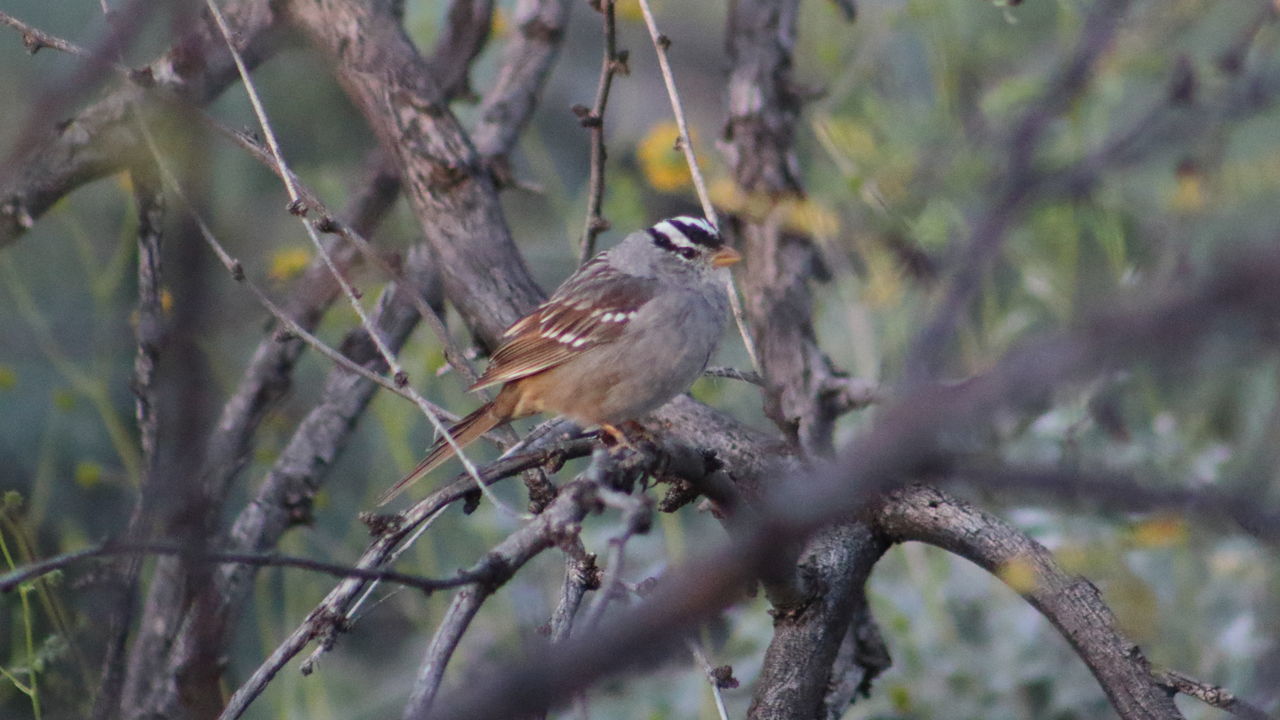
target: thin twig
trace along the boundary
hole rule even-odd
[[[652,39],[679,133],[679,143],[688,164],[693,183],[705,216],[715,227],[719,228],[719,221],[697,162],[685,115],[668,58],[669,38],[659,32],[648,0],[639,0],[647,28]],[[726,273],[726,290],[730,300],[732,312],[745,348],[755,371],[760,372],[759,355],[747,327],[744,311],[731,273]]]
[[[595,496],[600,489],[587,482],[578,481],[564,485],[554,502],[532,521],[518,528],[489,552],[469,572],[490,574],[489,582],[463,589],[456,594],[428,649],[404,713],[405,718],[423,717],[428,712],[439,689],[444,671],[462,636],[486,598],[532,558],[566,538],[576,536],[588,511],[596,505]]]
[[[358,294],[334,264],[313,226],[302,217],[300,209],[301,198],[292,180],[292,173],[288,170],[275,135],[247,69],[232,39],[230,31],[215,0],[206,0],[206,4],[215,20],[238,70],[254,111],[289,195],[291,211],[298,215],[317,252],[325,261],[390,370],[397,384],[403,385],[408,397],[416,403],[438,434],[452,449],[478,488],[497,509],[514,516],[529,519],[530,515],[511,508],[489,491],[475,466],[441,420],[437,411],[409,384],[407,375],[372,324],[359,299]]]
[[[272,652],[234,693],[224,709],[219,720],[232,720],[241,716],[276,674],[311,641],[318,638],[323,642],[346,623],[351,607],[365,588],[365,580],[347,579],[334,588],[293,632]],[[378,524],[387,526],[375,538],[356,563],[355,567],[372,568],[383,566],[401,552],[407,538],[444,508],[471,492],[471,479],[464,473],[399,514],[379,517]],[[539,438],[538,444],[525,452],[496,460],[485,467],[482,474],[486,482],[491,483],[516,475],[525,470],[587,455],[595,444],[594,438],[576,438],[556,443],[549,434]]]
[[[0,10],[0,24],[8,25],[21,33],[23,45],[29,53],[33,54],[46,47],[78,57],[93,63],[104,64],[122,75],[132,78],[136,74],[133,69],[116,62],[105,61],[102,57],[74,43],[29,25]]]
[[[314,211],[320,216],[317,221],[323,231],[336,233],[343,239],[351,243],[387,277],[403,287],[410,287],[400,270],[393,266],[362,234],[331,211],[319,196],[286,167],[276,164],[269,150],[263,147],[254,137],[229,127],[201,109],[195,115],[211,129],[235,143],[284,181],[288,175],[306,207]],[[449,333],[440,315],[416,293],[410,293],[410,300],[442,345],[446,362],[469,384],[477,381],[478,375]]]
[[[607,154],[604,138],[604,119],[613,78],[616,73],[627,74],[627,52],[617,52],[615,13],[615,0],[594,0],[593,5],[602,15],[604,46],[602,63],[594,105],[590,110],[576,105],[573,110],[579,115],[582,125],[590,130],[590,170],[587,214],[583,232],[579,245],[579,266],[595,254],[596,239],[600,233],[608,229],[610,224],[601,214],[605,187],[605,174]]]
[[[247,276],[240,261],[233,257],[218,240],[181,187],[171,169],[164,160],[152,132],[143,124],[140,128],[164,182],[180,201],[191,216],[202,236],[235,281],[243,283],[266,309],[293,334],[321,354],[350,371],[373,382],[398,395],[414,401],[412,394],[392,380],[370,371],[324,343],[306,330],[271,300],[263,290]],[[442,408],[436,408],[437,413],[450,414]]]
[[[648,0],[638,0],[654,46],[679,133],[679,145],[684,154],[689,167],[693,183],[705,216],[714,226],[719,227],[719,221],[697,162],[685,115],[668,58],[668,49],[671,43],[670,39],[659,31]]]
[[[429,529],[445,510],[447,506],[442,506],[433,513],[427,516],[407,538],[389,553],[379,566],[386,566],[392,564],[406,551],[415,544],[419,537]],[[362,593],[344,613],[345,622],[340,626],[345,630],[353,626],[361,608],[372,595],[378,586],[377,582],[369,583]],[[299,670],[304,675],[310,675],[319,661],[334,645],[333,638],[330,636],[321,641],[301,664]]]
[[[609,549],[605,567],[605,578],[601,582],[599,596],[589,610],[583,624],[584,631],[590,632],[597,627],[611,601],[623,591],[623,577],[626,545],[633,536],[647,532],[651,521],[652,509],[644,496],[638,497],[601,487],[597,491],[605,504],[622,510],[624,527],[621,534],[609,540]]]
[[[1222,710],[1232,715],[1250,720],[1271,720],[1271,716],[1260,708],[1240,699],[1230,692],[1220,687],[1196,679],[1174,670],[1167,670],[1157,675],[1157,681],[1173,690],[1197,699],[1212,707]]]
[[[601,583],[600,572],[596,564],[596,555],[587,552],[580,538],[575,536],[566,547],[565,575],[560,598],[548,624],[548,636],[552,643],[562,642],[571,636],[574,619],[587,590],[599,589]]]
[[[730,367],[720,366],[710,366],[704,370],[704,375],[711,377],[723,378],[736,380],[763,387],[764,381],[760,374],[753,371],[745,371]]]
[[[702,670],[709,683],[720,720],[728,720],[728,715],[721,691],[722,687],[737,687],[738,683],[727,670],[728,666],[716,667],[711,664],[703,652],[698,642],[691,638],[686,638],[686,644],[695,660]]]
[[[285,165],[276,161],[276,156],[271,148],[264,149],[257,140],[246,133],[230,128],[203,109],[190,107],[188,102],[169,93],[153,88],[153,96],[192,114],[210,129],[234,142],[275,174],[297,194],[291,198],[301,198],[303,204],[300,208],[314,209],[320,217],[317,221],[324,232],[337,232],[343,239],[353,243],[366,259],[373,263],[390,279],[407,288],[402,273],[389,263],[362,234],[343,221],[324,204],[317,193],[312,190]],[[440,316],[415,293],[410,293],[410,300],[442,344],[446,361],[469,383],[474,383],[478,376],[445,327]],[[93,53],[69,41],[25,24],[0,11],[0,23],[10,25],[26,35],[31,34],[38,38],[41,47],[48,47],[81,57],[91,58]],[[118,63],[111,66],[126,80],[134,80],[136,76],[132,68]],[[232,48],[232,58],[239,62],[240,54]],[[336,274],[340,283],[344,276]],[[322,260],[330,257],[321,253]]]
[[[22,584],[88,559],[104,557],[146,555],[185,556],[189,559],[216,564],[235,564],[265,567],[288,567],[302,569],[342,578],[392,582],[430,593],[436,590],[452,588],[475,582],[477,577],[461,571],[457,577],[436,580],[394,571],[337,564],[308,558],[270,553],[247,553],[211,551],[190,554],[190,547],[178,543],[146,542],[115,544],[105,542],[88,548],[67,553],[19,568],[0,577],[0,593],[7,593]]]

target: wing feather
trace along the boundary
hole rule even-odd
[[[510,327],[503,335],[508,338],[493,355],[488,367],[471,389],[475,390],[535,374],[564,363],[589,349],[612,341],[618,338],[636,311],[654,296],[657,283],[651,279],[618,274],[597,258],[572,277],[546,302]]]

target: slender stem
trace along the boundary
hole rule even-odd
[[[719,228],[719,222],[697,162],[685,115],[668,57],[669,39],[658,30],[650,5],[649,0],[639,0],[645,22],[655,47],[660,68],[678,128],[680,145],[689,167],[693,183],[705,216],[715,227]]]
[[[582,237],[579,246],[579,265],[584,263],[594,254],[597,236],[610,226],[601,214],[605,187],[605,175],[607,152],[604,140],[604,118],[613,77],[617,73],[627,74],[625,52],[620,56],[617,50],[615,14],[615,0],[597,0],[602,19],[604,42],[603,58],[594,106],[584,113],[580,106],[575,106],[575,111],[579,112],[582,124],[590,129],[591,146],[588,208]]]
[[[692,639],[687,639],[686,644],[695,660],[701,668],[709,683],[720,720],[728,720],[728,715],[721,691],[721,687],[717,672],[703,652],[699,643]],[[736,686],[736,682],[731,687]]]
[[[719,228],[719,222],[696,158],[682,105],[668,58],[669,38],[659,32],[648,0],[638,0],[654,46],[679,132],[679,142],[689,167],[692,180],[705,216],[715,227]],[[754,369],[760,373],[759,355],[747,327],[745,314],[731,273],[726,273],[726,288],[736,325]]]
[[[19,592],[23,619],[25,640],[27,652],[27,667],[28,681],[25,685],[18,682],[16,678],[6,671],[5,675],[10,678],[17,688],[29,697],[32,705],[33,715],[37,720],[41,718],[41,707],[38,688],[38,677],[33,634],[30,604],[27,595],[30,588],[21,588]],[[0,530],[0,551],[3,555],[5,561],[11,569],[15,567],[13,558],[4,539],[4,534]]]
[[[466,573],[444,579],[433,579],[382,569],[357,567],[300,557],[266,553],[244,553],[208,551],[195,554],[194,559],[215,564],[238,564],[265,567],[285,567],[309,570],[342,578],[393,582],[426,592],[457,587],[474,582],[474,576]],[[187,553],[189,549],[179,544],[162,542],[142,542],[119,544],[101,543],[91,547],[63,554],[18,568],[9,563],[13,570],[0,577],[0,593],[10,592],[24,583],[70,566],[87,559],[126,555],[163,555],[174,556]],[[0,538],[0,550],[4,541]]]

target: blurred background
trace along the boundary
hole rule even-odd
[[[1075,45],[1089,3],[1067,0],[996,2],[900,0],[861,3],[851,24],[835,3],[810,0],[802,5],[795,76],[811,93],[795,138],[807,197],[793,201],[785,223],[817,240],[832,279],[815,289],[820,344],[851,375],[892,385],[908,349],[1009,153],[1008,128],[1035,102]],[[137,488],[139,453],[130,387],[136,302],[134,212],[126,175],[97,181],[73,193],[0,254],[0,534],[6,566],[75,549],[123,530]],[[1238,101],[1196,116],[1195,127],[1102,168],[1085,189],[1039,200],[1010,233],[1003,257],[963,322],[946,372],[959,378],[987,369],[1002,352],[1040,330],[1068,326],[1103,299],[1138,284],[1177,286],[1236,243],[1276,241],[1280,228],[1280,112],[1242,92]],[[1275,552],[1234,529],[1179,515],[1134,515],[1107,508],[1010,501],[977,488],[967,496],[1046,543],[1068,567],[1091,579],[1151,660],[1275,707],[1278,683],[1261,672],[1280,663],[1280,563]],[[971,438],[976,448],[1009,459],[1132,472],[1155,483],[1246,492],[1275,507],[1280,374],[1273,354],[1242,359],[1225,340],[1171,371],[1137,367],[1043,399],[1039,413],[994,417]],[[908,544],[893,549],[872,575],[869,593],[895,664],[845,718],[1097,718],[1113,713],[1093,678],[1054,629],[997,578],[937,549]],[[1051,127],[1045,166],[1075,162],[1165,104],[1173,79],[1190,69],[1195,99],[1218,97],[1255,70],[1275,83],[1280,27],[1256,21],[1268,3],[1155,0],[1134,3],[1089,87]],[[571,273],[586,206],[588,137],[569,107],[593,102],[601,49],[598,15],[575,1],[569,32],[536,116],[511,160],[520,186],[502,195],[512,232],[544,289]],[[449,597],[385,590],[308,678],[289,665],[248,714],[256,718],[380,718],[396,713]],[[652,50],[634,0],[618,2],[619,46],[630,50],[630,77],[616,78],[605,123],[609,158],[603,246],[664,216],[697,209]],[[343,207],[373,138],[314,54],[296,46],[263,65],[254,76],[290,164],[333,207]],[[19,689],[34,668],[47,713],[69,712],[99,672],[81,613],[96,599],[69,576],[50,589],[0,595],[0,716],[31,717],[33,700]],[[289,532],[280,551],[349,563],[366,547],[368,532],[355,516],[415,462],[432,438],[416,407],[384,392],[373,403],[317,502],[314,526]],[[254,278],[281,295],[312,254],[277,180],[236,147],[202,139],[185,160],[204,169],[196,193],[215,232]],[[735,189],[716,147],[725,118],[725,2],[655,1],[714,199],[724,209],[749,213],[753,200]],[[200,332],[185,338],[207,386],[195,420],[210,424],[267,325],[268,315],[209,255],[196,285],[166,287],[166,308],[202,302]],[[514,653],[549,615],[560,590],[562,558],[547,553],[490,600],[452,662],[445,686]],[[231,679],[243,680],[332,586],[333,579],[296,570],[264,569],[229,659]],[[691,660],[601,687],[588,697],[595,717],[715,717],[707,682]],[[40,98],[55,97],[79,63],[50,49],[29,57],[14,30],[0,29],[0,148],[7,159]],[[451,509],[400,561],[407,572],[441,577],[470,564],[514,527],[514,521],[485,504],[471,517]],[[743,687],[725,692],[731,716],[742,717],[772,625],[763,598],[746,598],[703,634],[712,664],[730,664]],[[292,393],[265,421],[229,507],[242,506],[321,389],[328,362],[310,353],[300,363]],[[686,507],[628,545],[627,582],[649,578],[724,532],[713,517]],[[91,48],[105,29],[95,0],[0,0],[0,10]],[[402,355],[408,372],[425,396],[461,414],[475,407],[427,329],[419,329]],[[694,396],[760,428],[771,428],[754,387],[704,378]],[[470,76],[477,93],[488,88],[510,27],[511,2],[500,2],[490,42]],[[406,25],[420,48],[430,48],[443,20],[445,3],[408,0]],[[417,241],[417,225],[402,202],[377,235],[378,246],[402,250]],[[169,17],[160,10],[126,60],[140,66],[169,44]],[[209,110],[232,127],[255,127],[242,87],[234,84]],[[356,322],[351,309],[338,302],[317,333],[332,345]],[[617,518],[590,520],[584,536],[589,549],[603,553]],[[727,334],[718,364],[749,367],[740,339]],[[845,416],[839,434],[846,440],[874,417],[874,408]],[[368,268],[356,277],[370,305],[385,280]],[[1180,698],[1191,719],[1221,715]],[[508,483],[498,493],[519,506],[524,490]],[[465,126],[474,120],[475,103],[454,103]]]

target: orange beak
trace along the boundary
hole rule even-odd
[[[723,267],[732,265],[742,260],[742,255],[737,251],[732,248],[726,246],[718,250],[710,256],[710,262],[713,267]]]

